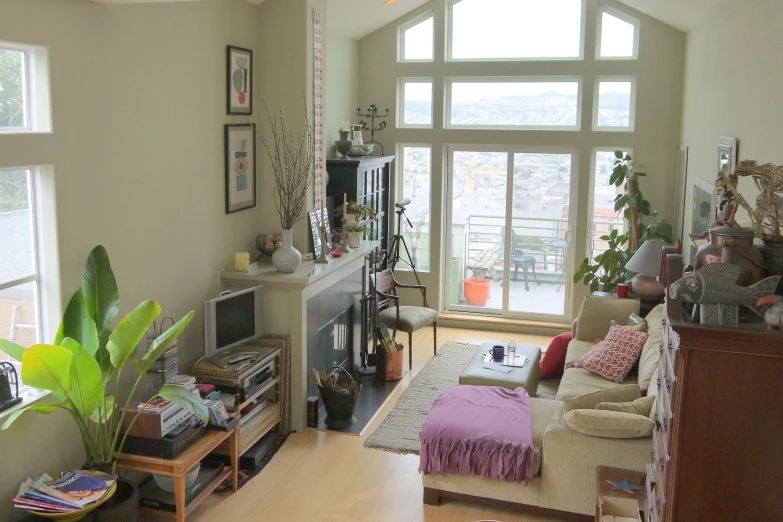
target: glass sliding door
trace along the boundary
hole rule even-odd
[[[532,152],[513,150],[468,150],[455,148],[449,150],[448,161],[449,192],[447,199],[447,242],[451,256],[445,256],[446,290],[446,308],[450,310],[509,316],[535,316],[556,319],[566,318],[566,298],[568,294],[572,221],[576,218],[570,205],[572,186],[572,154],[566,153]]]

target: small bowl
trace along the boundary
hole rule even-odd
[[[340,251],[335,251],[330,254],[330,255],[335,258],[339,258],[343,256],[344,254],[344,252]]]
[[[373,152],[374,148],[374,144],[364,144],[362,145],[354,144],[351,150],[347,155],[356,156],[364,156],[369,155]]]

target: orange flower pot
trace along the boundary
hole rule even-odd
[[[463,279],[464,285],[464,295],[469,306],[485,306],[489,298],[490,292],[491,281],[487,279],[471,278]]]

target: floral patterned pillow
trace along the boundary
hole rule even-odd
[[[629,328],[615,325],[610,330],[606,337],[598,346],[597,350],[593,351],[585,360],[581,362],[581,367],[595,374],[618,383],[622,383],[640,356],[644,344],[648,336],[647,332],[642,332]]]
[[[603,341],[600,339],[595,339],[591,348],[584,354],[577,359],[573,364],[574,367],[581,367],[582,363],[595,353],[599,349],[600,345]]]

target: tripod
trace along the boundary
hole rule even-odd
[[[413,224],[405,213],[405,207],[410,203],[410,199],[405,199],[396,203],[397,225],[397,233],[391,238],[388,249],[383,260],[394,271],[398,263],[402,260],[411,268],[416,279],[418,285],[422,285],[411,255],[402,231],[402,220],[405,219],[409,227],[413,228]],[[407,256],[407,260],[402,259],[402,251],[400,246],[401,244],[405,254]]]

